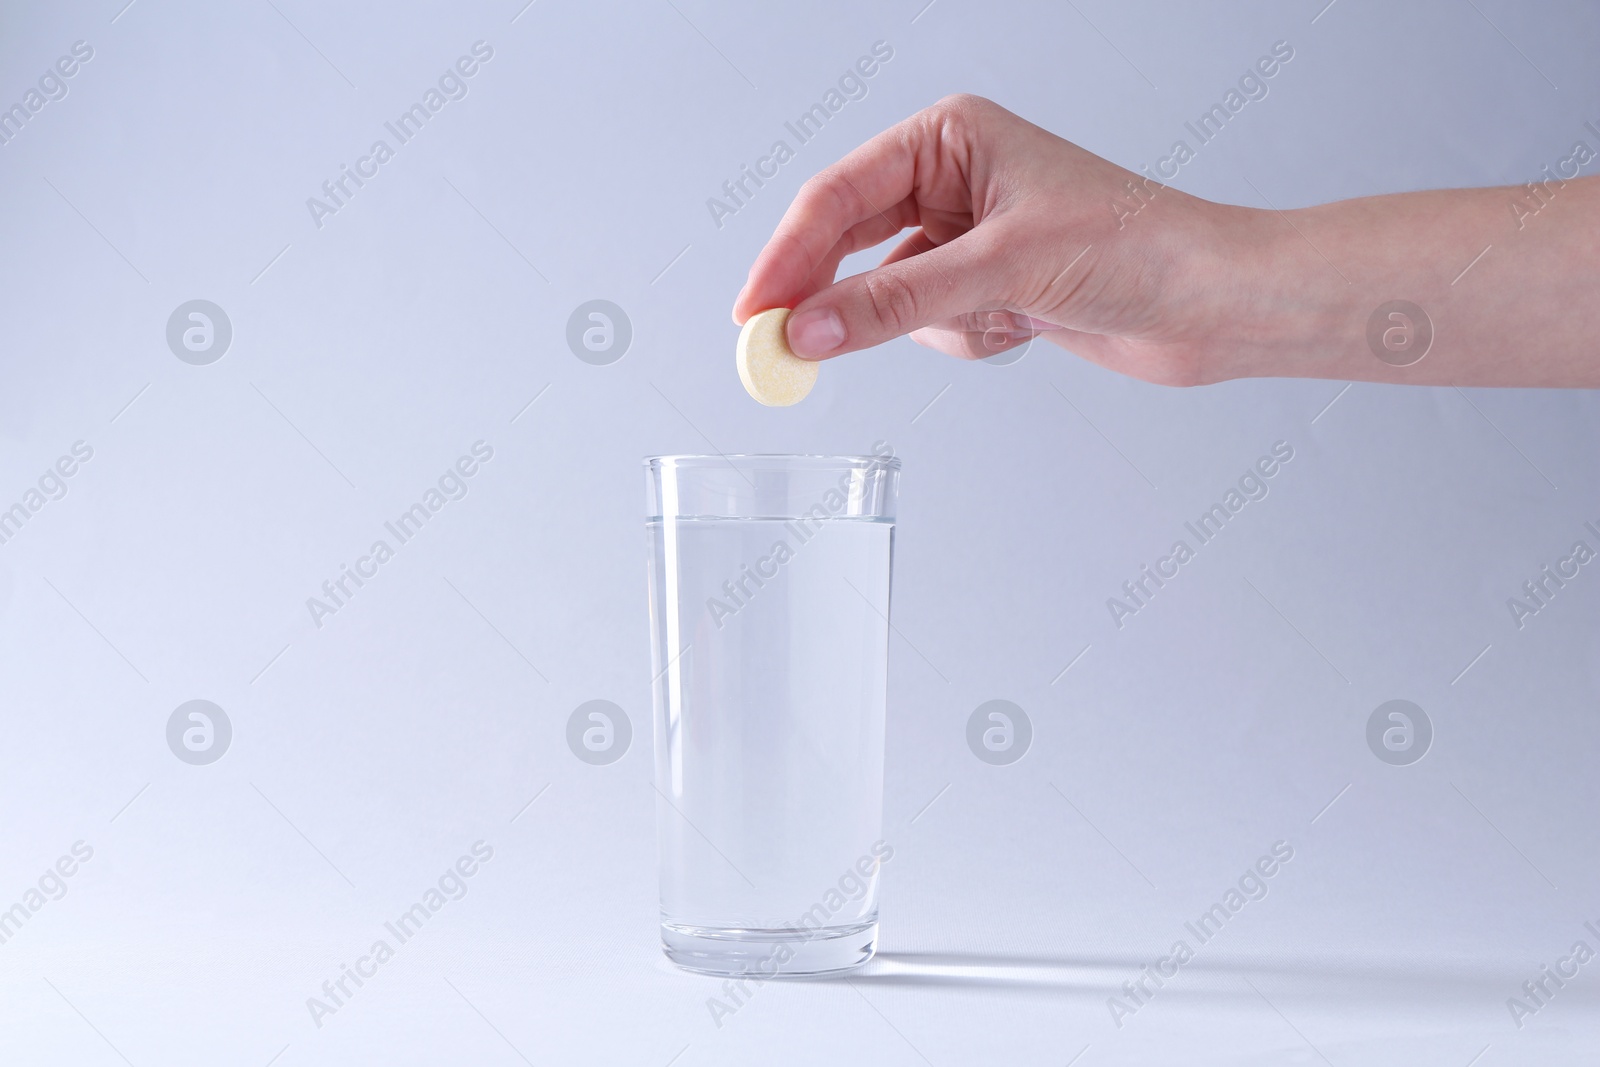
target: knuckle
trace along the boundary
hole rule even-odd
[[[1009,310],[998,309],[978,310],[961,313],[952,322],[952,327],[967,333],[973,333],[989,337],[1028,330],[1019,315]]]
[[[907,332],[918,320],[919,299],[916,292],[904,277],[896,273],[881,271],[866,275],[864,282],[865,293],[871,313],[880,324],[897,335]]]
[[[986,98],[975,94],[962,92],[946,95],[935,104],[934,108],[949,115],[964,117],[973,117],[988,109],[996,107],[994,103]]]
[[[983,107],[993,105],[983,98],[969,93],[956,93],[945,96],[901,122],[907,140],[914,141],[959,127],[973,127]]]
[[[809,215],[831,211],[836,213],[844,210],[847,206],[846,192],[849,184],[842,179],[843,169],[837,163],[817,173],[803,183],[795,198],[795,204],[804,208]]]
[[[942,98],[923,113],[927,116],[929,127],[947,136],[957,135],[974,136],[991,127],[993,123],[1009,113],[999,105],[984,97],[969,93],[955,93]]]

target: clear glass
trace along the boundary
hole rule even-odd
[[[683,968],[716,975],[799,976],[847,971],[868,961],[876,948],[878,871],[892,850],[880,840],[892,548],[899,461],[889,456],[735,456],[659,456],[647,459],[650,606],[662,935],[665,954]]]

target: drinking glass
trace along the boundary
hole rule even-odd
[[[663,949],[675,964],[704,973],[762,978],[842,972],[865,963],[876,949],[879,870],[894,850],[880,839],[892,549],[900,461],[886,451],[868,456],[737,455],[653,457],[646,459],[655,754]]]

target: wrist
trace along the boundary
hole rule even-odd
[[[1211,204],[1208,211],[1211,239],[1203,243],[1200,268],[1208,279],[1202,286],[1209,330],[1201,346],[1199,362],[1206,382],[1252,377],[1318,377],[1336,373],[1329,346],[1351,314],[1352,286],[1310,241],[1307,221],[1291,212]]]

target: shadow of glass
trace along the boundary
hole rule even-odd
[[[1477,998],[1496,1005],[1515,992],[1524,976],[1515,963],[1317,958],[1207,956],[1203,948],[1174,974],[1144,979],[1147,988],[1159,988],[1164,998],[1258,998],[1252,982],[1275,995],[1303,996],[1344,1003],[1456,1004]],[[1125,984],[1139,982],[1152,960],[1123,956],[1084,954],[1043,955],[920,951],[882,951],[862,969],[842,978],[871,985],[1030,990],[1097,999],[1126,995]]]

